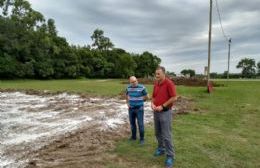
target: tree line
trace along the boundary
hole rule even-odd
[[[46,20],[41,13],[32,9],[30,3],[25,0],[0,0],[0,79],[25,78],[48,79],[75,78],[85,77],[88,78],[126,78],[132,75],[139,77],[143,77],[152,76],[156,67],[161,63],[161,59],[155,55],[147,51],[140,54],[130,53],[120,48],[116,48],[109,38],[104,35],[104,31],[100,29],[96,29],[91,36],[93,43],[89,45],[81,46],[70,45],[65,38],[59,36],[53,19]],[[242,69],[241,74],[229,74],[230,78],[254,78],[260,75],[260,62],[256,63],[254,59],[244,58],[238,63],[237,67]],[[193,69],[185,69],[181,71],[182,75],[191,77],[198,76]],[[210,73],[212,78],[226,78],[227,72],[220,74],[214,73]],[[167,72],[170,76],[175,76],[175,72]]]
[[[260,60],[257,64],[255,60],[255,59],[248,58],[244,58],[240,60],[235,68],[242,69],[241,73],[230,73],[229,76],[231,78],[255,78],[260,77]],[[189,69],[184,69],[180,72],[183,76],[194,77],[204,77],[204,75],[195,73],[195,70]],[[227,78],[228,72],[226,71],[223,72],[225,73],[218,73],[214,72],[210,73],[210,77],[213,78]],[[176,76],[175,73],[174,76]]]
[[[91,37],[93,44],[84,46],[80,46],[70,45],[65,38],[58,35],[54,19],[48,19],[47,21],[41,13],[32,9],[30,3],[25,0],[0,0],[0,78],[25,78],[48,79],[75,78],[83,77],[90,78],[125,78],[134,75],[141,77],[149,76],[153,75],[155,69],[161,62],[160,58],[147,51],[140,54],[130,53],[120,48],[116,48],[108,37],[105,36],[103,30],[99,29],[95,29]]]

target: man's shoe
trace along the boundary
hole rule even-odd
[[[157,148],[154,153],[154,156],[159,156],[164,155],[165,151],[165,149],[163,148]]]
[[[144,145],[145,141],[144,140],[140,140],[140,145]]]
[[[167,157],[165,161],[165,164],[166,168],[172,168],[174,163],[174,159],[171,157]]]

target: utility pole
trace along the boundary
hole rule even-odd
[[[229,38],[229,42],[228,46],[229,44],[228,55],[228,68],[227,75],[227,79],[229,79],[229,75],[230,63],[230,50],[231,42],[231,38]]]
[[[211,37],[212,21],[212,0],[210,0],[210,4],[209,19],[209,30],[208,45],[208,64],[207,79],[207,84],[209,87],[210,79],[210,65],[211,49]]]

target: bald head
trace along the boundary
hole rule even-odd
[[[135,76],[131,76],[129,79],[130,84],[134,85],[132,86],[137,86],[138,82],[136,77]]]
[[[138,79],[134,76],[131,76],[129,79],[130,82],[133,81]]]

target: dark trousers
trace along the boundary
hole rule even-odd
[[[172,110],[167,110],[169,111],[159,112],[154,112],[154,119],[155,133],[158,143],[158,148],[165,149],[168,157],[174,157],[175,154],[172,137]]]
[[[132,135],[131,137],[132,139],[136,139],[136,120],[137,118],[138,128],[139,128],[140,140],[144,140],[144,118],[143,120],[144,112],[144,107],[142,106],[138,107],[130,107],[129,110],[129,118],[131,127],[131,131]]]

